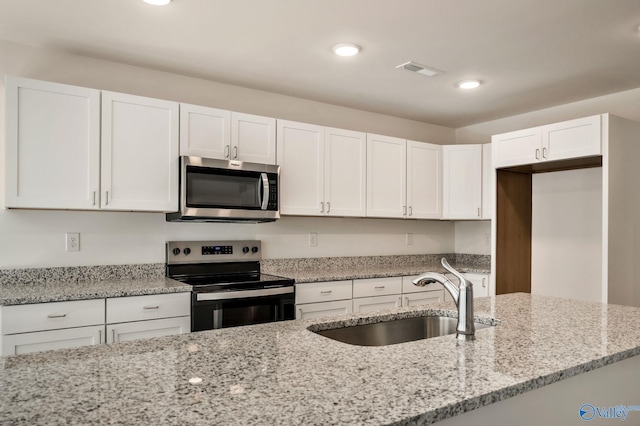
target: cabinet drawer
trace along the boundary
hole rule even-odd
[[[413,284],[412,280],[420,276],[419,274],[414,276],[406,276],[402,277],[402,294],[409,293],[414,293],[428,291],[432,291],[443,290],[442,284],[436,283],[429,284],[423,287],[417,286]]]
[[[178,293],[127,297],[111,298],[107,299],[107,324],[165,318],[183,316],[190,316],[190,299],[191,293],[186,292],[184,293]]]
[[[104,299],[58,302],[8,306],[0,307],[2,330],[3,335],[19,333],[59,329],[104,324],[105,314],[105,303]]]
[[[352,280],[347,280],[345,281],[335,281],[315,283],[310,283],[296,284],[295,295],[296,304],[310,303],[350,299],[352,298]]]
[[[360,313],[367,313],[385,309],[392,309],[402,307],[402,300],[400,294],[396,295],[380,296],[353,299],[353,312]]]
[[[90,345],[95,345],[103,343],[104,325],[45,331],[39,332],[22,333],[2,336],[2,356],[15,355],[50,350],[73,348]]]
[[[358,279],[353,281],[353,298],[398,294],[402,292],[402,277],[386,277],[388,278]]]
[[[352,313],[352,300],[341,300],[337,301],[296,305],[296,319],[305,319],[327,317]]]

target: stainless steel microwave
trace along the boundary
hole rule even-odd
[[[219,222],[249,222],[254,223],[276,221],[279,217],[279,166],[231,160],[223,160],[186,156],[180,156],[180,176],[179,211],[166,214],[166,221]]]

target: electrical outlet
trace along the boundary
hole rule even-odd
[[[66,233],[65,238],[66,246],[66,250],[67,252],[71,252],[80,251],[80,233]]]
[[[406,245],[413,245],[413,234],[411,233],[407,233],[406,236]]]
[[[489,247],[491,244],[491,234],[489,233],[485,233],[484,236],[484,246]]]
[[[310,232],[308,236],[309,240],[309,247],[316,247],[317,245],[317,233],[313,232]]]

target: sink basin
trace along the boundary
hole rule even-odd
[[[348,344],[363,346],[384,346],[452,334],[456,334],[457,318],[441,316],[424,316],[426,317],[405,318],[369,324],[323,330],[314,332],[323,336]],[[491,327],[491,325],[475,322],[475,330]]]

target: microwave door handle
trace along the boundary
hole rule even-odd
[[[266,173],[261,173],[262,183],[262,202],[261,209],[263,210],[267,210],[267,208],[269,200],[269,182],[268,177]]]

